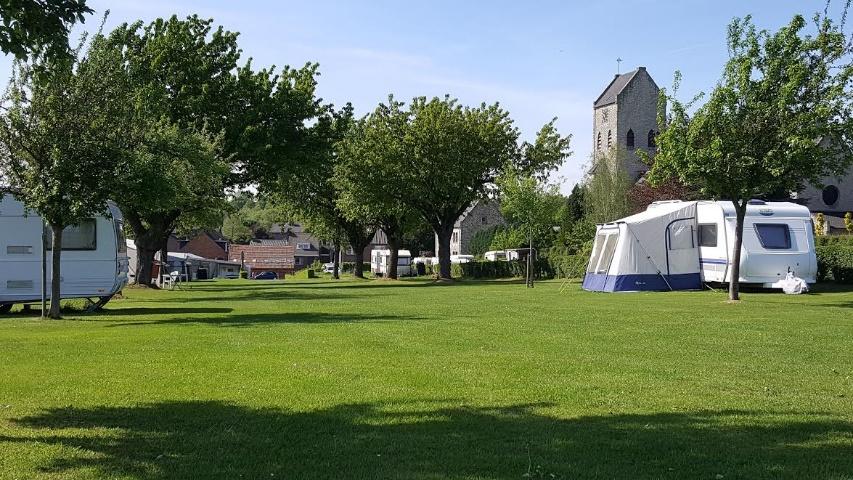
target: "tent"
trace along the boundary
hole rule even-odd
[[[697,238],[697,202],[655,202],[648,210],[611,223],[598,225],[592,252],[583,283],[584,290],[609,292],[626,291],[661,291],[697,289],[701,288],[701,271]]]

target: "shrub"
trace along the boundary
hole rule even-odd
[[[815,242],[817,246],[828,246],[833,245],[842,246],[853,247],[853,235],[834,235],[830,236],[823,236],[815,237]]]
[[[354,270],[355,262],[342,262],[340,268],[343,273],[352,273]],[[371,266],[369,262],[364,262],[362,270],[364,272],[369,272]]]
[[[853,246],[837,245],[817,246],[816,251],[818,262],[818,281],[827,281],[832,280],[837,283],[853,284]]]
[[[454,264],[452,270],[457,271],[462,278],[482,279],[503,278],[520,278],[526,276],[526,261],[479,261],[460,264]],[[535,260],[533,267],[534,271],[534,277],[540,279],[553,278],[554,272],[548,260],[543,258]],[[457,276],[454,272],[453,276]]]
[[[239,274],[239,278],[243,279],[247,279],[248,277],[248,272],[245,270],[240,270]]]

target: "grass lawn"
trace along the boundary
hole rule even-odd
[[[421,282],[289,280],[283,282],[231,281],[193,283],[190,290],[170,292],[130,290],[100,315],[69,314],[64,321],[50,321],[13,314],[0,320],[0,478],[392,478],[415,479],[452,478],[503,479],[542,478],[822,478],[853,479],[853,293],[830,290],[804,296],[747,293],[742,304],[726,304],[724,293],[593,294],[572,285],[560,293],[561,282],[542,282],[532,291],[512,282],[464,282],[450,285]]]

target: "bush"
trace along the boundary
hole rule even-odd
[[[457,276],[456,271],[462,278],[482,279],[505,278],[520,278],[526,276],[526,261],[480,261],[461,264],[454,264],[452,270],[453,276]],[[543,258],[535,260],[533,267],[535,278],[541,279],[554,278],[554,272],[548,260]]]
[[[247,279],[248,277],[248,272],[245,270],[240,270],[239,274],[239,278],[243,279]]]
[[[343,273],[352,273],[354,270],[355,262],[342,262],[340,268]],[[362,272],[370,272],[370,268],[371,266],[369,262],[364,262]]]
[[[837,283],[849,284],[853,284],[853,246],[838,245],[817,246],[816,251],[818,262],[818,281],[827,281],[831,280]]]
[[[824,246],[837,245],[842,246],[853,247],[853,235],[834,235],[830,236],[819,236],[815,237],[815,244],[818,246]]]

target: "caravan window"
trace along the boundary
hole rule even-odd
[[[699,245],[702,247],[717,247],[717,224],[699,224],[699,229],[698,233],[699,241]]]
[[[65,251],[97,250],[96,233],[96,220],[92,218],[81,220],[78,225],[66,227],[63,231],[62,238],[62,250]],[[46,227],[46,244],[48,250],[52,250],[52,235],[48,227]]]
[[[755,224],[754,227],[762,247],[766,249],[791,249],[791,240],[790,231],[787,224]]]
[[[693,219],[675,220],[667,229],[669,250],[691,249],[695,247],[693,223]]]

